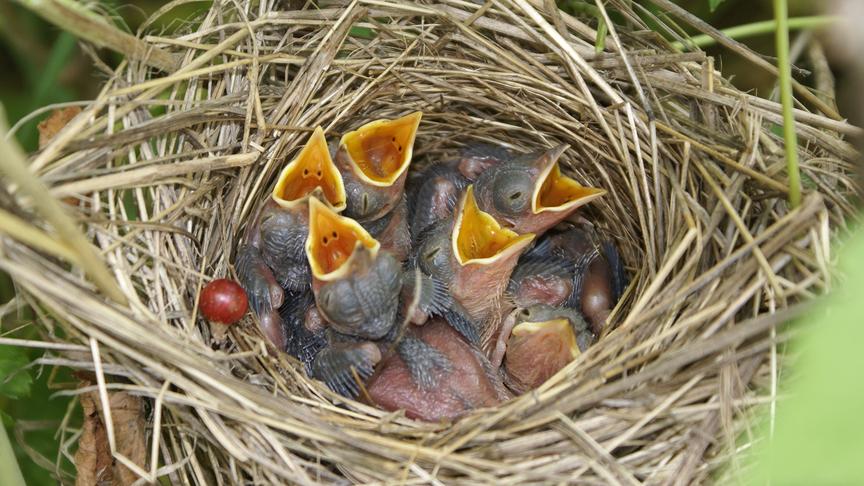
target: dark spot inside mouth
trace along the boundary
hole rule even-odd
[[[325,245],[327,244],[329,240],[328,239],[325,235],[322,240]]]
[[[333,231],[332,234],[332,238],[334,239],[338,239],[338,235],[336,231]]]
[[[303,175],[306,176],[310,175],[309,174],[309,169],[304,169],[303,171]]]

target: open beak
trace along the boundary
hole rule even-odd
[[[346,195],[341,174],[332,160],[322,128],[318,126],[314,131],[308,142],[296,157],[282,170],[272,194],[273,200],[282,207],[289,208],[308,199],[310,195],[318,191],[322,194],[324,199],[337,211],[343,210],[346,205]]]
[[[321,282],[331,281],[342,277],[349,271],[350,261],[358,246],[362,246],[370,250],[374,257],[381,245],[358,223],[352,219],[342,216],[315,198],[310,198],[309,203],[309,232],[305,247],[308,261],[314,278]]]
[[[353,171],[361,181],[373,186],[388,187],[394,184],[407,170],[412,158],[414,143],[422,114],[421,112],[415,112],[403,117],[391,120],[385,119],[373,121],[354,131],[346,133],[339,144],[347,150],[349,162]]]
[[[597,188],[583,186],[571,178],[562,174],[558,162],[560,156],[569,146],[564,144],[553,148],[542,155],[538,160],[541,170],[540,176],[537,181],[532,198],[532,211],[535,215],[545,212],[568,213],[585,204],[605,194],[605,190]]]
[[[514,326],[508,340],[504,357],[505,380],[509,387],[519,394],[538,387],[581,354],[573,328],[567,319],[554,319],[549,321],[533,322],[523,322]]]
[[[519,235],[513,231],[503,227],[489,214],[480,210],[474,197],[473,186],[469,186],[458,207],[451,237],[452,253],[456,262],[450,287],[451,294],[464,307],[472,321],[486,323],[497,320],[493,318],[498,312],[511,274],[521,254],[536,236],[532,233]],[[489,324],[480,329],[481,347],[486,350],[498,328]]]
[[[471,184],[463,197],[456,215],[456,220],[452,236],[453,253],[461,267],[469,264],[490,265],[514,255],[520,254],[534,238],[535,234],[529,233],[520,235],[498,223],[491,215],[479,209],[477,205]]]
[[[511,337],[526,344],[531,343],[538,344],[534,351],[546,350],[550,353],[558,354],[568,362],[578,357],[581,353],[573,328],[568,320],[562,318],[539,322],[522,322],[513,327]]]

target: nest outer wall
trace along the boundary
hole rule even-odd
[[[176,484],[395,482],[661,484],[702,482],[735,471],[735,449],[746,445],[753,407],[773,401],[787,330],[776,325],[797,314],[801,302],[830,288],[830,242],[853,212],[856,187],[850,176],[855,151],[843,138],[858,129],[816,113],[798,113],[798,129],[806,198],[797,210],[787,207],[783,142],[770,128],[781,120],[780,105],[736,90],[701,52],[676,53],[623,2],[607,2],[616,22],[603,53],[595,53],[596,21],[547,9],[552,2],[509,0],[490,2],[327,2],[305,8],[266,0],[257,3],[217,1],[202,17],[169,37],[155,34],[145,40],[176,56],[178,68],[166,74],[131,59],[109,75],[101,96],[87,105],[62,139],[45,147],[34,171],[82,222],[129,302],[127,307],[108,302],[74,267],[4,238],[0,265],[18,283],[20,303],[34,306],[45,342],[61,343],[41,361],[96,372],[99,390],[122,389],[151,399],[150,425],[158,464],[141,464],[146,477],[164,476]],[[201,287],[209,278],[230,275],[237,242],[281,169],[319,124],[330,139],[373,119],[417,111],[424,113],[415,148],[416,165],[445,160],[471,141],[493,142],[522,152],[568,142],[563,164],[578,182],[610,191],[582,213],[619,246],[632,281],[599,342],[539,389],[493,409],[479,410],[453,424],[425,424],[338,397],[300,372],[296,360],[270,349],[251,316],[229,329],[226,340],[216,340],[194,306]],[[22,215],[30,215],[27,203],[3,202]],[[32,224],[50,232],[46,224],[31,215]]]

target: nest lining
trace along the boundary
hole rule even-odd
[[[278,2],[218,2],[184,34],[150,40],[183,60],[175,73],[156,73],[133,59],[112,73],[103,92],[68,129],[68,137],[45,147],[33,168],[57,196],[65,197],[109,266],[129,305],[107,301],[77,270],[11,240],[4,240],[2,266],[19,284],[21,302],[34,306],[46,340],[65,344],[42,361],[95,371],[106,378],[100,389],[125,389],[153,399],[151,420],[160,463],[142,465],[149,475],[166,475],[174,483],[309,483],[372,482],[579,483],[700,481],[721,474],[748,427],[752,407],[772,399],[778,372],[770,358],[787,335],[774,327],[798,311],[798,303],[830,286],[830,240],[852,213],[855,185],[848,176],[854,151],[842,138],[855,129],[815,112],[799,118],[802,170],[810,184],[801,208],[788,209],[782,143],[769,129],[779,116],[779,105],[741,93],[714,71],[702,52],[674,54],[623,1],[606,6],[622,18],[602,55],[594,53],[595,32],[587,22],[527,1],[408,3],[386,1],[338,2],[302,9]],[[415,148],[416,165],[447,159],[470,141],[499,143],[519,152],[568,142],[562,163],[578,182],[610,191],[584,212],[620,249],[632,281],[600,342],[536,391],[489,410],[480,410],[452,424],[426,424],[343,399],[305,377],[294,359],[269,349],[251,317],[230,328],[227,340],[216,339],[193,305],[205,279],[232,274],[233,251],[257,205],[268,195],[278,173],[320,123],[331,140],[368,121],[418,110],[424,113]]]

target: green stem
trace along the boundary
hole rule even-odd
[[[4,425],[0,422],[0,484],[8,486],[26,486],[25,482],[17,461]]]
[[[775,19],[746,24],[741,25],[721,30],[724,35],[733,39],[738,39],[771,33],[776,31],[778,21]],[[806,16],[787,19],[788,29],[796,30],[801,29],[813,29],[822,27],[836,22],[840,19],[835,16]],[[696,46],[702,48],[715,44],[716,40],[709,36],[702,34],[690,38],[686,44],[688,46]],[[676,41],[672,43],[673,48],[680,51],[684,49],[686,45]]]
[[[608,27],[605,22],[604,18],[601,15],[598,19],[598,25],[596,38],[595,43],[595,52],[598,54],[602,53],[605,49],[605,45],[606,37],[608,33]]]
[[[797,135],[795,131],[792,90],[791,65],[789,57],[789,29],[787,0],[774,0],[773,4],[776,23],[776,44],[780,92],[783,111],[783,128],[789,185],[789,202],[792,208],[799,207],[801,198],[801,192],[800,173],[798,164],[797,141]]]

